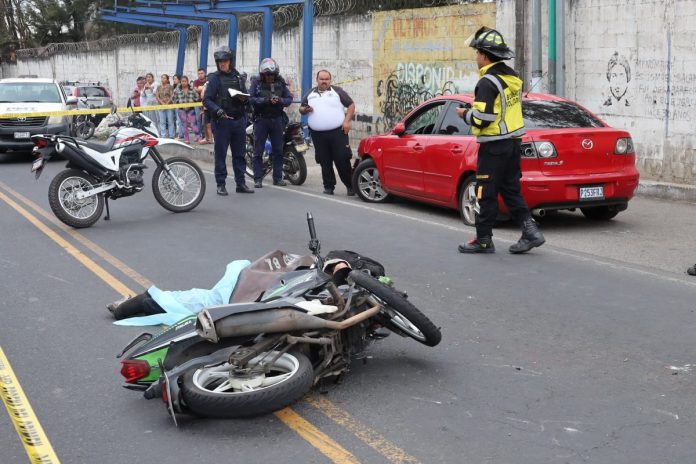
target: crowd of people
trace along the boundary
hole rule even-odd
[[[200,106],[194,106],[186,108],[155,110],[148,111],[144,108],[150,106],[202,102],[207,82],[207,71],[201,67],[197,72],[197,78],[191,82],[187,75],[175,75],[161,74],[159,84],[156,83],[154,75],[149,73],[136,79],[136,85],[130,96],[130,102],[133,107],[143,107],[143,114],[153,121],[159,129],[161,137],[174,138],[190,143],[192,138],[201,145],[213,143],[210,120],[206,113],[205,108]]]

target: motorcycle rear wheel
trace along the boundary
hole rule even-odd
[[[307,175],[307,166],[304,157],[298,153],[294,147],[289,147],[285,149],[284,158],[283,168],[285,176],[292,185],[301,185],[305,182]]]
[[[160,205],[166,209],[176,213],[189,211],[195,208],[202,200],[205,194],[206,185],[202,170],[192,161],[184,157],[172,157],[165,161],[171,170],[171,174],[175,175],[184,188],[180,191],[176,184],[162,166],[158,166],[154,173],[152,180],[152,187],[154,195]]]
[[[386,304],[383,322],[385,327],[397,333],[408,336],[425,345],[433,347],[441,342],[441,332],[425,315],[401,294],[373,277],[361,271],[352,271],[348,276],[356,285],[368,291],[380,300]]]
[[[89,190],[97,184],[97,180],[92,176],[78,169],[68,169],[58,173],[49,186],[48,194],[49,204],[56,217],[69,226],[76,228],[84,228],[92,226],[101,217],[104,207],[105,200],[102,194],[95,195],[82,199],[75,198],[75,191],[80,190]]]
[[[292,351],[282,354],[277,360],[273,361],[278,351],[269,351],[261,354],[250,361],[249,366],[262,361],[273,362],[269,367],[269,373],[238,373],[238,368],[228,363],[215,366],[206,366],[184,373],[181,391],[183,400],[189,410],[199,416],[218,418],[232,418],[262,415],[281,409],[302,398],[312,388],[314,377],[312,365],[306,356],[296,351]]]
[[[92,137],[95,131],[95,127],[94,123],[88,120],[83,122],[79,123],[76,130],[76,136],[86,140]]]

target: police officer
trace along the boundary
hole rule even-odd
[[[520,192],[521,136],[525,133],[521,105],[521,95],[522,81],[514,70],[502,62],[514,57],[514,52],[506,45],[502,36],[498,31],[484,26],[475,33],[469,46],[476,49],[476,59],[481,77],[476,86],[473,106],[469,109],[461,108],[456,111],[471,126],[479,144],[476,179],[477,183],[476,189],[480,212],[476,218],[476,238],[457,247],[461,253],[493,253],[495,249],[492,239],[492,231],[498,212],[498,193],[502,196],[513,220],[522,227],[522,237],[508,249],[512,253],[523,253],[544,243],[545,239],[531,216],[527,205]]]
[[[293,97],[284,80],[279,74],[279,67],[273,58],[266,58],[260,62],[258,79],[252,79],[250,94],[250,101],[254,109],[254,138],[255,144],[253,162],[255,188],[262,188],[263,167],[262,160],[266,140],[270,137],[272,151],[273,173],[273,185],[280,186],[287,185],[283,178],[283,135],[286,124],[286,119],[283,108],[292,104]]]
[[[225,163],[228,145],[231,149],[233,167],[237,193],[255,193],[245,183],[245,142],[247,121],[245,109],[247,102],[247,97],[242,95],[231,96],[229,89],[247,94],[245,80],[234,67],[234,54],[226,45],[217,49],[214,53],[214,57],[218,71],[210,74],[204,97],[204,104],[212,119],[212,129],[214,134],[215,174],[218,195],[228,195],[226,188],[227,167]]]

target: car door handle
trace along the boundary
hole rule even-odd
[[[463,152],[463,150],[461,146],[454,146],[456,147],[452,147],[451,150],[452,153],[458,154]]]
[[[424,149],[422,145],[418,143],[414,145],[413,148],[414,151],[422,151]]]

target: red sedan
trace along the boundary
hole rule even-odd
[[[610,220],[626,208],[638,185],[639,174],[635,166],[635,152],[630,134],[626,131],[612,128],[588,110],[573,102],[556,96],[544,94],[528,94],[523,97],[523,112],[526,134],[522,139],[522,193],[530,209],[542,217],[547,211],[579,208],[588,219]],[[360,142],[358,153],[361,160],[353,174],[353,188],[362,200],[376,203],[388,201],[394,195],[459,210],[464,224],[473,225],[478,208],[475,192],[475,176],[478,145],[470,127],[456,114],[456,108],[472,104],[473,94],[441,96],[428,100],[413,110],[387,134],[368,137]],[[507,212],[501,200],[499,209],[503,215]]]

